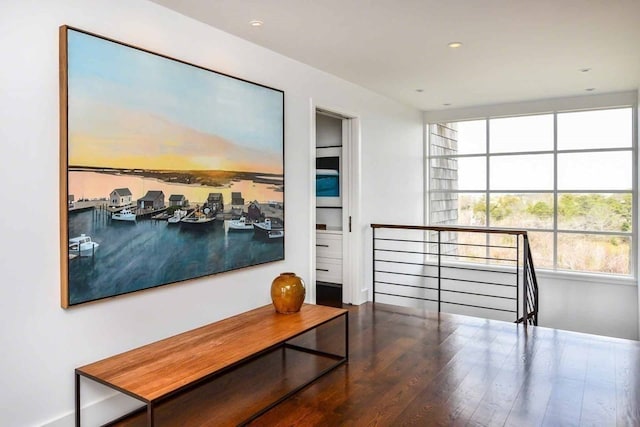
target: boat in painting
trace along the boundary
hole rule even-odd
[[[179,209],[173,212],[175,213],[166,220],[170,224],[176,224],[180,223],[181,220],[187,216],[187,212],[188,211]]]
[[[93,256],[99,245],[97,242],[92,241],[91,237],[84,234],[82,234],[79,236],[69,239],[69,254],[82,257],[86,257]]]
[[[280,223],[273,221],[268,217],[264,222],[253,223],[254,237],[262,240],[275,241],[284,238],[284,226]]]
[[[239,219],[234,220],[230,220],[228,223],[229,230],[232,231],[250,231],[254,230],[254,226],[253,223],[247,221],[245,216],[244,218],[244,216]]]
[[[126,221],[136,221],[136,215],[133,211],[128,208],[125,208],[118,212],[114,212],[111,217],[113,220]]]
[[[202,226],[207,224],[212,225],[215,220],[215,212],[209,210],[209,208],[205,208],[204,212],[199,211],[195,211],[181,219],[180,222],[181,224],[194,225],[198,225]]]

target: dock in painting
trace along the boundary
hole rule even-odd
[[[104,188],[105,197],[91,199],[70,197],[68,220],[69,228],[69,279],[74,286],[70,287],[69,300],[75,304],[156,286],[160,283],[170,283],[281,259],[284,255],[284,206],[282,202],[282,176],[259,174],[228,174],[227,180],[201,184],[198,177],[216,175],[199,173],[190,178],[182,171],[176,180],[176,173],[152,171],[90,170],[84,167],[70,170],[70,177],[81,179],[84,188]],[[254,225],[261,230],[273,223],[273,231],[265,233],[238,233],[233,224],[241,224],[252,231]],[[128,179],[128,187],[122,187],[121,179]],[[111,182],[112,189],[108,190],[104,181]],[[254,197],[263,197],[269,200],[257,201]],[[145,193],[137,199],[133,195]]]

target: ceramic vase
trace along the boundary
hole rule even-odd
[[[304,283],[302,279],[294,273],[290,272],[281,273],[281,274],[273,280],[271,287],[271,296],[273,304],[277,312],[283,314],[294,313],[299,311],[303,303],[306,291]]]

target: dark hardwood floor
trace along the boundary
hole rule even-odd
[[[350,359],[348,364],[338,368],[252,422],[250,426],[463,426],[640,426],[640,342],[595,336],[537,327],[526,329],[521,325],[475,318],[405,309],[387,305],[369,303],[358,307],[350,307]],[[289,351],[285,354],[275,352],[195,389],[164,402],[158,407],[156,426],[206,426],[235,425],[288,389],[310,372],[325,367],[327,362],[314,356]],[[321,332],[300,338],[323,347],[332,346],[339,352],[342,342],[339,338],[342,324],[328,324]],[[145,426],[145,418],[141,415],[116,424],[120,426]]]

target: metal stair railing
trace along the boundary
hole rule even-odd
[[[422,304],[430,305],[439,312],[456,307],[460,310],[470,310],[482,317],[498,318],[528,325],[538,325],[538,285],[527,230],[462,227],[372,224],[373,280],[373,301],[384,302],[401,305]]]

